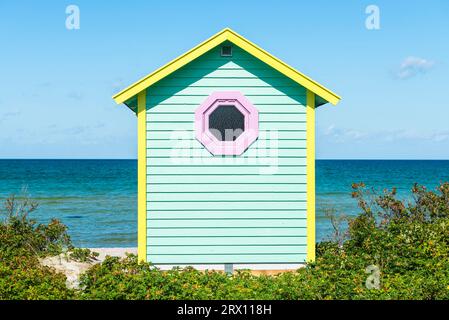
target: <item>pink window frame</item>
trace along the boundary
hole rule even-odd
[[[223,92],[214,92],[196,109],[195,116],[195,123],[196,139],[203,144],[206,149],[214,155],[241,155],[251,144],[257,140],[259,133],[259,126],[258,111],[248,99],[241,93],[237,91],[227,91]],[[220,141],[209,131],[209,116],[218,106],[223,104],[230,105],[234,105],[244,116],[244,124],[245,128],[243,132],[237,137],[235,141]]]

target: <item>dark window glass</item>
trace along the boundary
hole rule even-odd
[[[244,115],[233,105],[220,105],[209,115],[209,129],[212,134],[220,141],[235,141],[241,134],[244,130]]]

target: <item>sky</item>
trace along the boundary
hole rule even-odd
[[[120,158],[135,159],[137,154],[136,117],[128,108],[114,103],[112,95],[226,27],[229,27],[343,97],[337,106],[326,104],[316,111],[316,151],[318,159],[449,159],[449,103],[445,95],[449,89],[449,0],[406,1],[402,0],[388,1],[322,1],[259,1],[172,1],[41,1],[1,0],[0,6],[0,158]],[[79,29],[66,29],[66,7],[75,4],[80,10]],[[372,11],[366,12],[368,5],[375,5],[379,10],[379,28],[367,28],[367,18],[370,23]]]

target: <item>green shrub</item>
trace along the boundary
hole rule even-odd
[[[11,205],[5,220],[0,226],[0,299],[430,299],[449,299],[449,183],[444,183],[435,192],[416,185],[412,189],[412,201],[406,203],[397,199],[395,190],[385,191],[380,195],[360,184],[354,184],[352,197],[358,202],[361,212],[356,218],[347,218],[347,230],[340,230],[342,220],[333,217],[334,239],[316,244],[317,260],[304,268],[274,276],[256,276],[247,271],[239,271],[229,276],[222,272],[200,271],[191,268],[162,271],[147,263],[139,263],[135,254],[122,259],[110,257],[90,268],[81,278],[81,290],[75,291],[65,288],[65,277],[39,265],[37,257],[59,253],[68,248],[71,256],[79,261],[89,261],[96,258],[89,250],[72,248],[65,226],[55,220],[47,225],[37,224],[28,218],[28,213],[36,208],[28,202],[22,211]],[[10,212],[23,212],[16,215]]]
[[[68,253],[68,257],[72,260],[79,262],[92,262],[96,261],[99,255],[100,254],[96,252],[92,252],[90,249],[86,248],[72,248]]]
[[[75,291],[69,290],[66,286],[66,277],[49,268],[43,267],[29,260],[16,261],[15,263],[6,263],[0,259],[0,300],[14,300],[59,299],[71,299],[75,298]]]
[[[66,288],[66,277],[49,268],[40,265],[39,258],[51,255],[58,255],[66,248],[71,247],[71,242],[67,232],[67,227],[57,220],[53,220],[48,224],[40,224],[29,218],[30,213],[37,209],[37,204],[25,196],[20,198],[12,196],[6,200],[3,212],[4,218],[0,225],[0,299],[69,299],[75,297],[75,292]]]
[[[38,205],[26,196],[19,198],[12,196],[5,200],[4,211],[4,217],[3,221],[0,225],[0,259],[5,260],[10,260],[18,256],[30,258],[36,258],[51,255],[57,255],[68,248],[72,247],[71,241],[67,231],[67,227],[58,220],[54,219],[48,224],[39,224],[28,216],[37,209]]]
[[[81,295],[82,299],[449,299],[449,184],[441,184],[436,193],[415,185],[412,190],[413,201],[407,204],[397,199],[395,189],[378,195],[361,184],[353,184],[353,198],[357,201],[362,213],[358,216],[348,220],[348,228],[346,232],[337,229],[341,221],[333,220],[336,239],[317,244],[317,258],[315,262],[295,272],[284,273],[277,276],[255,276],[245,271],[229,276],[219,272],[201,272],[190,268],[163,272],[146,263],[137,263],[136,256],[129,256],[125,259],[109,258],[102,263],[93,267],[83,276],[81,281],[85,288]],[[379,284],[367,288],[367,280],[373,270],[378,270]]]

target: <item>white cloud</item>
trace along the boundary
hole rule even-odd
[[[422,58],[410,56],[403,60],[396,75],[400,79],[407,79],[415,76],[419,74],[424,74],[434,67],[435,62]]]
[[[381,131],[371,132],[345,128],[339,128],[332,124],[323,130],[319,130],[319,134],[321,135],[326,139],[335,143],[356,142],[382,141],[390,143],[390,142],[405,141],[412,141],[435,142],[437,143],[449,141],[449,131],[436,131],[428,133],[415,131],[416,130],[405,129],[385,131]]]
[[[80,92],[75,91],[71,91],[67,93],[67,98],[73,99],[74,100],[78,100],[78,101],[83,99],[84,95]]]
[[[326,136],[330,137],[334,139],[338,142],[343,142],[349,140],[359,140],[367,136],[367,133],[358,130],[343,128],[339,128],[332,124],[328,127],[321,133],[325,136]]]
[[[433,135],[433,139],[432,140],[436,142],[440,142],[447,141],[449,140],[449,132],[440,132],[442,133],[437,133]]]
[[[12,118],[16,117],[21,115],[21,111],[17,110],[11,110],[1,114],[0,115],[0,123],[3,122],[5,122]]]

